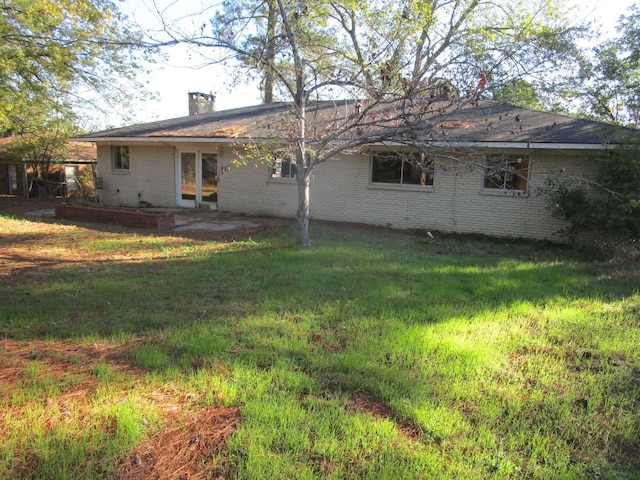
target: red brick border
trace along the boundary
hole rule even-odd
[[[151,229],[163,231],[170,230],[175,226],[175,216],[173,212],[155,212],[105,207],[91,207],[72,205],[55,205],[55,214],[56,218],[89,222],[110,223],[130,227]]]

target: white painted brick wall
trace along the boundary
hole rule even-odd
[[[111,167],[111,147],[107,145],[98,145],[98,176],[103,178],[103,188],[100,192],[101,202],[110,205],[121,205],[136,206],[142,201],[147,202],[154,206],[176,207],[175,178],[175,159],[173,147],[161,146],[147,146],[129,145],[130,161],[130,170],[123,172],[114,172]]]
[[[226,212],[268,216],[287,217],[292,217],[296,215],[297,207],[297,183],[293,180],[282,179],[273,181],[269,177],[269,170],[266,163],[254,162],[238,167],[234,165],[234,161],[241,157],[243,151],[225,148],[222,155],[219,159],[219,166],[224,170],[219,185],[219,191],[218,210]]]
[[[545,200],[536,193],[549,175],[558,175],[562,178],[586,176],[593,167],[585,152],[550,152],[533,151],[529,178],[530,184],[528,195],[519,196],[487,194],[482,188],[483,171],[465,165],[438,167],[435,172],[434,186],[419,190],[370,185],[369,156],[365,154],[335,159],[317,167],[312,176],[310,196],[311,217],[317,219],[363,223],[399,228],[560,240],[555,233],[565,224],[550,215]],[[222,174],[219,184],[218,209],[224,212],[283,217],[295,217],[297,209],[297,182],[270,179],[267,164],[255,162],[238,167],[233,163],[243,152],[232,146],[204,148],[201,144],[198,149],[218,152],[218,167]],[[110,146],[98,146],[98,175],[104,178],[103,203],[117,205],[137,205],[141,199],[154,205],[176,207],[174,146],[140,146],[132,145],[130,149],[131,169],[125,174],[111,172]]]
[[[561,240],[556,233],[565,224],[559,219],[551,216],[544,198],[536,193],[549,175],[558,175],[565,178],[585,175],[588,164],[585,152],[570,153],[560,152],[552,154],[535,151],[532,155],[528,194],[522,196],[500,195],[483,190],[483,173],[481,169],[463,165],[436,168],[434,186],[421,191],[371,185],[369,181],[369,156],[365,154],[337,159],[317,166],[312,177],[310,210],[312,218],[325,220],[354,222],[408,229],[418,229],[462,233],[476,233],[499,236]],[[290,217],[296,216],[297,183],[268,182],[268,167],[262,163],[239,167],[232,167],[220,184],[220,208],[229,212]]]

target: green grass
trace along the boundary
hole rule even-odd
[[[640,478],[640,289],[636,264],[584,263],[564,248],[532,243],[460,239],[427,239],[390,232],[362,233],[316,225],[312,230],[313,248],[299,249],[289,229],[269,238],[227,243],[204,242],[123,232],[100,239],[77,232],[76,250],[114,254],[118,259],[14,274],[0,281],[0,335],[25,342],[44,339],[52,343],[74,340],[83,345],[106,341],[122,350],[117,360],[146,370],[142,377],[116,370],[113,357],[103,360],[89,375],[100,387],[89,393],[81,412],[73,410],[47,426],[41,399],[59,396],[86,380],[83,376],[48,377],[44,360],[36,356],[23,367],[14,392],[0,391],[0,411],[4,410],[4,442],[0,444],[0,472],[15,478],[112,478],[116,463],[133,448],[161,428],[161,409],[152,392],[170,387],[178,396],[193,395],[193,409],[207,405],[239,406],[243,422],[227,442],[221,473],[231,478],[524,479]],[[0,228],[26,229],[32,237],[35,225],[0,217]],[[358,401],[379,405],[378,411],[353,408]]]

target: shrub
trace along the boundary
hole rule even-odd
[[[540,193],[547,197],[549,207],[553,215],[565,219],[569,224],[561,233],[567,235],[574,243],[582,246],[591,245],[603,245],[610,246],[625,243],[640,236],[640,148],[635,146],[605,153],[599,158],[595,178],[589,179],[559,180],[553,177],[548,178]]]

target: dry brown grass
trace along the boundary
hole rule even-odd
[[[192,411],[190,398],[171,385],[165,385],[161,391],[155,390],[148,395],[149,399],[162,413],[155,434],[126,455],[117,469],[117,479],[187,479],[224,478],[225,462],[224,451],[227,439],[236,429],[241,420],[239,408],[211,406]],[[10,435],[8,422],[4,418],[19,418],[24,410],[31,407],[31,402],[12,404],[11,395],[20,388],[26,365],[37,363],[42,367],[40,371],[55,383],[61,383],[70,377],[83,378],[83,380],[63,389],[59,395],[35,400],[45,406],[45,415],[42,420],[46,429],[51,430],[70,410],[81,416],[88,415],[92,407],[91,400],[100,386],[100,380],[93,374],[100,365],[106,364],[116,371],[127,374],[133,382],[142,382],[146,371],[135,367],[122,360],[132,344],[119,345],[104,343],[84,345],[71,341],[36,341],[22,342],[3,340],[0,344],[0,398],[8,407],[0,423],[0,437],[5,438]],[[16,452],[18,456],[19,474],[27,477],[31,462],[28,451]]]
[[[176,421],[176,426],[163,430],[136,448],[118,468],[117,479],[140,480],[180,479],[189,480],[224,478],[226,462],[225,457],[218,456],[225,448],[227,438],[234,433],[241,420],[240,410],[236,407],[209,407],[200,410]]]

